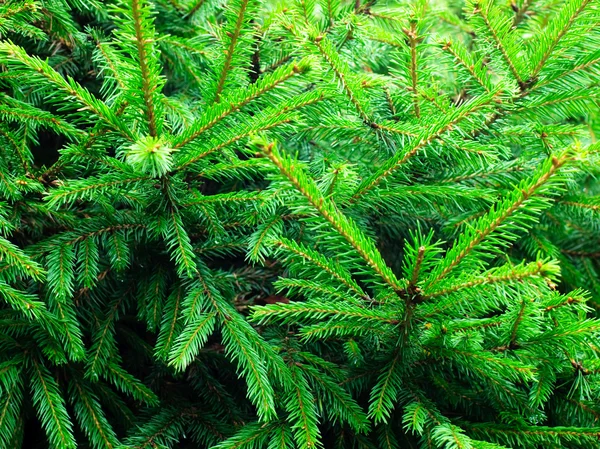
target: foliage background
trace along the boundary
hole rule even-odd
[[[3,147],[0,159],[0,447],[258,448],[269,447],[596,448],[599,436],[598,325],[599,284],[598,85],[600,14],[596,0],[438,1],[145,1],[24,0],[0,2],[0,137]]]

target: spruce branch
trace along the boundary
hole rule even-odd
[[[24,102],[16,100],[4,95],[0,96],[0,119],[6,122],[28,123],[33,130],[38,126],[51,129],[68,137],[76,140],[84,137],[86,133],[60,118],[47,111],[36,108]]]
[[[600,63],[600,50],[583,55],[575,60],[571,66],[567,69],[561,65],[560,70],[555,70],[551,76],[542,77],[534,84],[529,88],[529,92],[532,93],[549,85],[559,82],[568,82],[567,80],[571,77],[584,74],[589,70],[591,71],[597,68]]]
[[[316,303],[299,303],[279,304],[275,304],[259,307],[253,309],[253,319],[260,324],[266,324],[273,320],[287,323],[297,319],[308,319],[316,321],[322,320],[326,318],[337,317],[339,321],[346,320],[357,323],[371,321],[384,323],[399,324],[395,313],[364,309],[358,308],[352,304],[337,303],[329,305],[324,305]]]
[[[88,386],[83,383],[81,379],[76,378],[70,384],[71,396],[74,400],[75,415],[79,421],[81,427],[87,435],[92,445],[97,448],[113,449],[118,447],[119,443],[116,435],[107,420],[104,414],[97,398]]]
[[[109,311],[101,322],[94,337],[87,359],[87,363],[85,376],[93,380],[97,381],[102,370],[102,365],[108,361],[116,348],[114,333],[114,324],[118,317],[119,310],[122,300],[117,300],[111,306]]]
[[[219,139],[212,139],[207,142],[202,142],[200,148],[186,151],[180,157],[180,161],[175,170],[181,170],[199,161],[199,160],[243,139],[260,132],[266,131],[278,126],[292,122],[298,116],[293,113],[299,109],[317,103],[323,99],[323,94],[317,91],[313,91],[298,96],[275,107],[269,109],[247,121],[240,129],[228,129],[223,131]]]
[[[373,418],[375,423],[381,422],[386,423],[390,417],[393,409],[396,404],[396,398],[400,395],[402,387],[401,362],[401,357],[402,351],[396,350],[394,355],[381,371],[378,377],[376,385],[373,388],[370,395],[368,416]]]
[[[153,416],[139,428],[135,434],[126,440],[126,445],[134,449],[148,449],[167,444],[177,438],[183,424],[187,422],[189,417],[190,411],[187,407],[181,408],[169,407],[163,409],[158,413]]]
[[[144,448],[185,446],[248,449],[423,446],[433,448],[576,447],[596,449],[599,334],[597,245],[600,228],[597,143],[579,150],[598,136],[599,61],[598,4],[590,0],[468,1],[463,15],[453,2],[399,2],[308,0],[289,5],[265,0],[120,0],[108,8],[96,0],[0,0],[0,145],[6,150],[0,154],[0,447],[19,447],[48,439],[49,447]]]
[[[70,78],[65,79],[48,64],[37,57],[28,55],[25,50],[9,41],[2,41],[0,45],[0,62],[21,72],[28,75],[28,83],[34,86],[36,82],[41,82],[43,86],[47,86],[51,89],[57,89],[65,94],[65,98],[55,100],[66,105],[70,101],[74,100],[82,107],[89,110],[115,130],[119,132],[125,137],[131,140],[133,139],[132,133],[108,106],[96,98],[87,90]]]
[[[148,61],[147,47],[151,42],[150,34],[144,29],[149,19],[147,15],[142,12],[143,5],[141,0],[131,0],[131,5],[133,24],[135,31],[135,36],[136,44],[140,66],[142,91],[145,105],[145,114],[147,119],[150,137],[157,137],[157,127],[154,106],[154,100],[152,92],[156,87],[150,78],[149,72]]]
[[[36,405],[38,416],[45,429],[47,437],[51,447],[58,449],[75,449],[77,446],[73,433],[72,427],[65,404],[56,381],[51,375],[50,371],[38,360],[35,357],[31,359],[31,386],[34,404]]]
[[[450,54],[470,75],[486,92],[492,92],[492,87],[489,76],[486,72],[481,59],[477,60],[476,61],[460,41],[454,41],[448,40],[442,43],[442,50]]]
[[[389,159],[373,174],[366,179],[362,181],[353,194],[350,199],[350,203],[355,203],[361,200],[367,193],[375,188],[385,179],[393,174],[405,164],[422,149],[443,135],[471,115],[476,113],[487,107],[491,103],[495,101],[498,91],[493,93],[485,94],[455,109],[450,110],[443,119],[425,128],[418,136],[411,140],[408,146]]]
[[[63,338],[69,357],[73,361],[78,361],[83,359],[85,355],[85,351],[82,338],[82,334],[79,323],[75,318],[76,314],[73,304],[67,302],[66,298],[58,299],[52,302],[50,310],[54,312],[58,317],[59,324],[62,328]]]
[[[257,352],[257,348],[248,338],[248,333],[244,331],[244,327],[250,326],[238,316],[233,310],[228,310],[219,305],[217,310],[221,317],[223,339],[227,352],[236,362],[242,375],[246,378],[248,385],[248,396],[257,407],[257,412],[260,419],[267,422],[276,417],[274,398],[274,392],[265,365]],[[251,332],[255,338],[260,338]]]
[[[294,365],[290,363],[291,379],[291,384],[287,386],[287,393],[284,399],[285,408],[288,413],[288,418],[291,422],[291,427],[297,446],[302,449],[311,449],[322,446],[319,441],[320,435],[320,430],[318,426],[318,420],[314,396],[302,371]]]
[[[114,50],[108,43],[102,42],[97,38],[96,47],[102,58],[102,62],[106,63],[106,68],[110,69],[110,74],[106,74],[105,76],[115,80],[117,84],[122,90],[126,90],[126,86],[125,82],[120,75],[120,71],[117,67],[117,64],[115,60],[117,56],[113,54]],[[102,70],[101,73],[103,74],[108,70]]]
[[[3,282],[0,281],[0,297],[13,308],[21,312],[27,317],[42,320],[46,320],[50,319],[45,303],[39,300],[34,296],[20,291]]]
[[[527,278],[539,276],[545,277],[557,274],[559,270],[557,263],[552,261],[548,262],[538,261],[523,265],[514,266],[510,265],[503,266],[491,270],[466,282],[458,282],[457,278],[449,281],[450,286],[442,289],[438,284],[438,289],[423,295],[424,299],[429,299],[444,295],[450,294],[461,290],[475,287],[481,285],[490,285],[494,284],[519,282]]]
[[[209,107],[192,125],[187,128],[183,134],[178,136],[173,140],[172,145],[175,150],[184,147],[221,121],[267,93],[273,90],[293,77],[306,72],[309,66],[307,60],[303,60],[279,68],[273,72],[266,75],[250,86],[232,91],[226,96],[221,98],[219,102]]]
[[[136,400],[148,405],[149,406],[157,406],[160,402],[156,394],[136,378],[111,360],[106,365],[102,373],[102,377],[116,387],[120,391],[129,395]]]
[[[46,274],[42,266],[28,255],[25,252],[5,238],[0,236],[0,262],[18,270],[20,274],[31,278],[35,280],[43,280]]]
[[[444,259],[432,273],[427,282],[427,289],[431,288],[446,276],[486,239],[498,230],[500,234],[494,238],[500,242],[506,239],[514,240],[512,229],[518,229],[526,226],[524,220],[520,216],[526,217],[523,205],[531,205],[538,204],[533,210],[548,206],[548,200],[535,200],[536,196],[549,191],[547,185],[561,168],[573,158],[570,148],[555,156],[549,157],[532,178],[515,189],[511,195],[483,216],[458,239],[456,244],[449,250]],[[501,230],[507,219],[516,213],[513,224],[508,223],[506,231]]]
[[[276,423],[265,423],[253,422],[244,426],[232,436],[220,442],[220,443],[213,447],[213,449],[250,449],[264,446],[270,435],[272,440],[273,436],[272,432],[276,429]]]
[[[418,81],[417,47],[417,45],[422,38],[418,36],[416,27],[417,23],[415,20],[410,20],[410,29],[403,29],[403,33],[407,36],[409,42],[410,52],[410,67],[411,89],[411,93],[413,97],[413,104],[414,112],[417,118],[420,118],[419,93],[417,89]]]
[[[177,267],[179,276],[192,278],[197,274],[197,269],[190,238],[186,230],[180,213],[174,208],[172,208],[168,217],[165,221],[163,235],[168,248]]]
[[[290,160],[281,155],[273,143],[262,147],[263,152],[279,170],[308,201],[319,213],[357,252],[381,279],[395,291],[402,291],[405,287],[404,283],[399,281],[384,261],[374,244],[353,222],[335,208],[331,201],[324,198],[312,179],[308,178],[305,173]]]
[[[515,428],[506,425],[486,423],[486,424],[463,423],[460,424],[471,433],[478,436],[492,435],[494,437],[511,444],[511,442],[521,442],[525,444],[534,444],[541,441],[548,441],[548,437],[554,442],[561,444],[564,442],[573,442],[580,445],[583,448],[591,448],[595,445],[600,433],[596,428],[588,428],[556,426],[557,427],[545,426],[530,426],[522,425]]]
[[[418,280],[426,248],[423,246],[419,246],[417,254],[417,258],[413,270],[409,283],[409,289],[416,286]]]
[[[360,286],[356,282],[348,271],[338,264],[334,264],[318,252],[313,250],[293,241],[283,238],[273,241],[274,246],[282,249],[287,252],[294,254],[311,263],[338,281],[360,298],[368,298],[368,296]]]
[[[543,37],[533,56],[533,69],[530,76],[531,79],[535,79],[542,69],[563,37],[570,29],[575,21],[585,9],[592,0],[576,0],[574,1],[567,1],[555,20],[557,21],[551,28],[551,32],[543,35]]]
[[[174,289],[169,296],[164,306],[163,313],[155,348],[156,355],[161,359],[167,361],[176,337],[181,332],[183,324],[181,318],[181,311],[183,307],[184,291],[183,285],[179,284]]]
[[[298,7],[305,22],[310,25],[311,21],[313,20],[316,3],[315,0],[299,0],[297,3]]]
[[[49,207],[53,208],[62,205],[69,205],[78,200],[91,201],[98,199],[98,195],[110,192],[115,188],[122,188],[126,186],[132,186],[151,177],[147,176],[133,175],[135,176],[125,177],[114,174],[110,174],[99,178],[90,178],[67,183],[62,187],[49,194],[47,198]]]
[[[231,68],[234,63],[234,57],[236,53],[240,51],[238,47],[244,44],[239,44],[239,40],[243,33],[247,32],[246,28],[250,22],[249,13],[255,8],[255,0],[238,0],[230,6],[231,10],[231,16],[228,21],[229,26],[225,32],[227,46],[225,52],[225,57],[217,81],[214,94],[214,102],[218,103],[222,92],[224,88],[227,77],[231,73]]]
[[[521,22],[526,18],[530,8],[534,2],[534,0],[523,0],[520,6],[513,7],[515,14],[513,20],[513,28],[518,27]]]
[[[494,7],[493,2],[485,0],[481,2],[477,1],[473,2],[473,14],[481,18],[487,32],[491,38],[492,43],[501,55],[510,72],[520,87],[524,87],[525,85],[523,78],[517,66],[514,44],[510,39],[514,34],[511,33],[510,20],[505,17],[499,9]]]
[[[114,32],[117,49],[130,56],[116,66],[118,77],[128,77],[130,81],[123,92],[124,102],[120,104],[122,114],[131,114],[144,124],[141,133],[147,133],[151,137],[159,137],[162,133],[164,107],[161,92],[165,80],[161,77],[158,49],[155,44],[156,36],[153,23],[151,5],[144,0],[128,0],[123,6],[116,9],[119,16],[118,24],[120,25]]]
[[[512,327],[508,344],[508,348],[512,348],[516,347],[517,342],[517,338],[519,327],[523,320],[527,305],[527,300],[528,299],[524,298],[519,309],[516,319],[515,319]]]
[[[23,397],[22,386],[20,381],[15,381],[14,384],[7,388],[0,401],[0,430],[0,443],[4,444],[7,447],[11,447],[10,446],[19,426],[19,418],[18,414]]]
[[[196,12],[200,10],[207,0],[195,0],[190,6],[185,15],[185,17],[189,17],[193,16]]]
[[[170,352],[169,359],[169,364],[175,367],[176,370],[183,371],[193,360],[195,356],[206,342],[214,329],[216,313],[200,314],[189,322],[178,336]]]
[[[355,79],[348,69],[347,64],[342,60],[334,47],[327,37],[320,35],[313,39],[313,42],[322,56],[330,65],[344,92],[354,107],[365,124],[370,125],[373,121],[370,114],[370,106],[366,103],[364,90]]]

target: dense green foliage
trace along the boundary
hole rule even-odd
[[[0,448],[216,448],[220,449],[403,448],[597,448],[600,440],[600,250],[600,146],[594,142],[600,129],[600,3],[596,0],[351,0],[4,0],[0,6]]]

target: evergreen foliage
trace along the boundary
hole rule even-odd
[[[599,143],[600,5],[597,0],[154,0],[5,0],[0,7],[0,448],[213,448],[217,449],[412,448],[466,449],[519,448],[597,448],[600,440],[600,183]]]

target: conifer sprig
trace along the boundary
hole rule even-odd
[[[526,208],[531,211],[538,210],[549,206],[548,201],[542,198],[538,199],[539,195],[549,191],[549,186],[559,187],[551,181],[559,170],[573,157],[570,149],[547,159],[530,181],[522,183],[514,192],[499,205],[474,223],[469,229],[448,252],[443,260],[432,273],[427,284],[429,289],[446,276],[473,251],[480,248],[482,244],[489,236],[495,240],[494,248],[500,249],[503,245],[503,240],[514,240],[514,230],[523,230],[526,225],[527,216],[523,214]],[[510,217],[514,222],[505,224]],[[498,235],[493,234],[497,231]]]
[[[0,447],[25,447],[285,449],[345,448],[596,448],[598,437],[600,259],[599,144],[599,9],[596,0],[535,1],[309,0],[289,4],[270,0],[119,0],[106,5],[94,0],[0,1],[0,343]]]
[[[139,62],[140,78],[141,90],[143,94],[144,107],[143,107],[150,136],[155,137],[159,134],[159,127],[158,123],[161,119],[160,115],[157,116],[156,106],[160,101],[156,94],[162,84],[159,78],[160,69],[157,64],[158,64],[156,52],[153,45],[155,40],[152,28],[152,21],[149,16],[149,11],[143,0],[131,0],[131,9],[132,23],[135,34],[135,45],[137,49],[137,58]]]
[[[353,194],[350,200],[352,202],[358,202],[362,197],[388,177],[392,175],[420,151],[433,141],[452,129],[456,125],[468,118],[469,115],[479,111],[493,102],[498,92],[480,96],[468,103],[448,112],[443,121],[439,121],[429,127],[424,129],[420,134],[413,138],[408,146],[386,161],[382,165],[378,170],[361,183]]]
[[[369,238],[365,236],[356,225],[337,210],[330,202],[324,198],[312,180],[307,177],[293,162],[281,155],[274,144],[270,143],[262,147],[263,152],[279,170],[322,216],[357,252],[377,275],[395,291],[402,291],[405,287],[404,282],[400,281],[386,265],[377,249]]]
[[[18,73],[23,73],[23,81],[27,80],[30,86],[39,88],[40,84],[49,92],[48,99],[54,99],[64,105],[74,100],[79,106],[92,111],[94,115],[104,121],[113,128],[121,133],[127,138],[132,139],[131,131],[117,117],[114,112],[103,103],[97,99],[86,89],[82,87],[72,79],[65,79],[48,64],[37,57],[29,56],[24,49],[10,42],[0,42],[0,62],[10,67]],[[63,92],[64,97],[56,96],[55,89]]]

